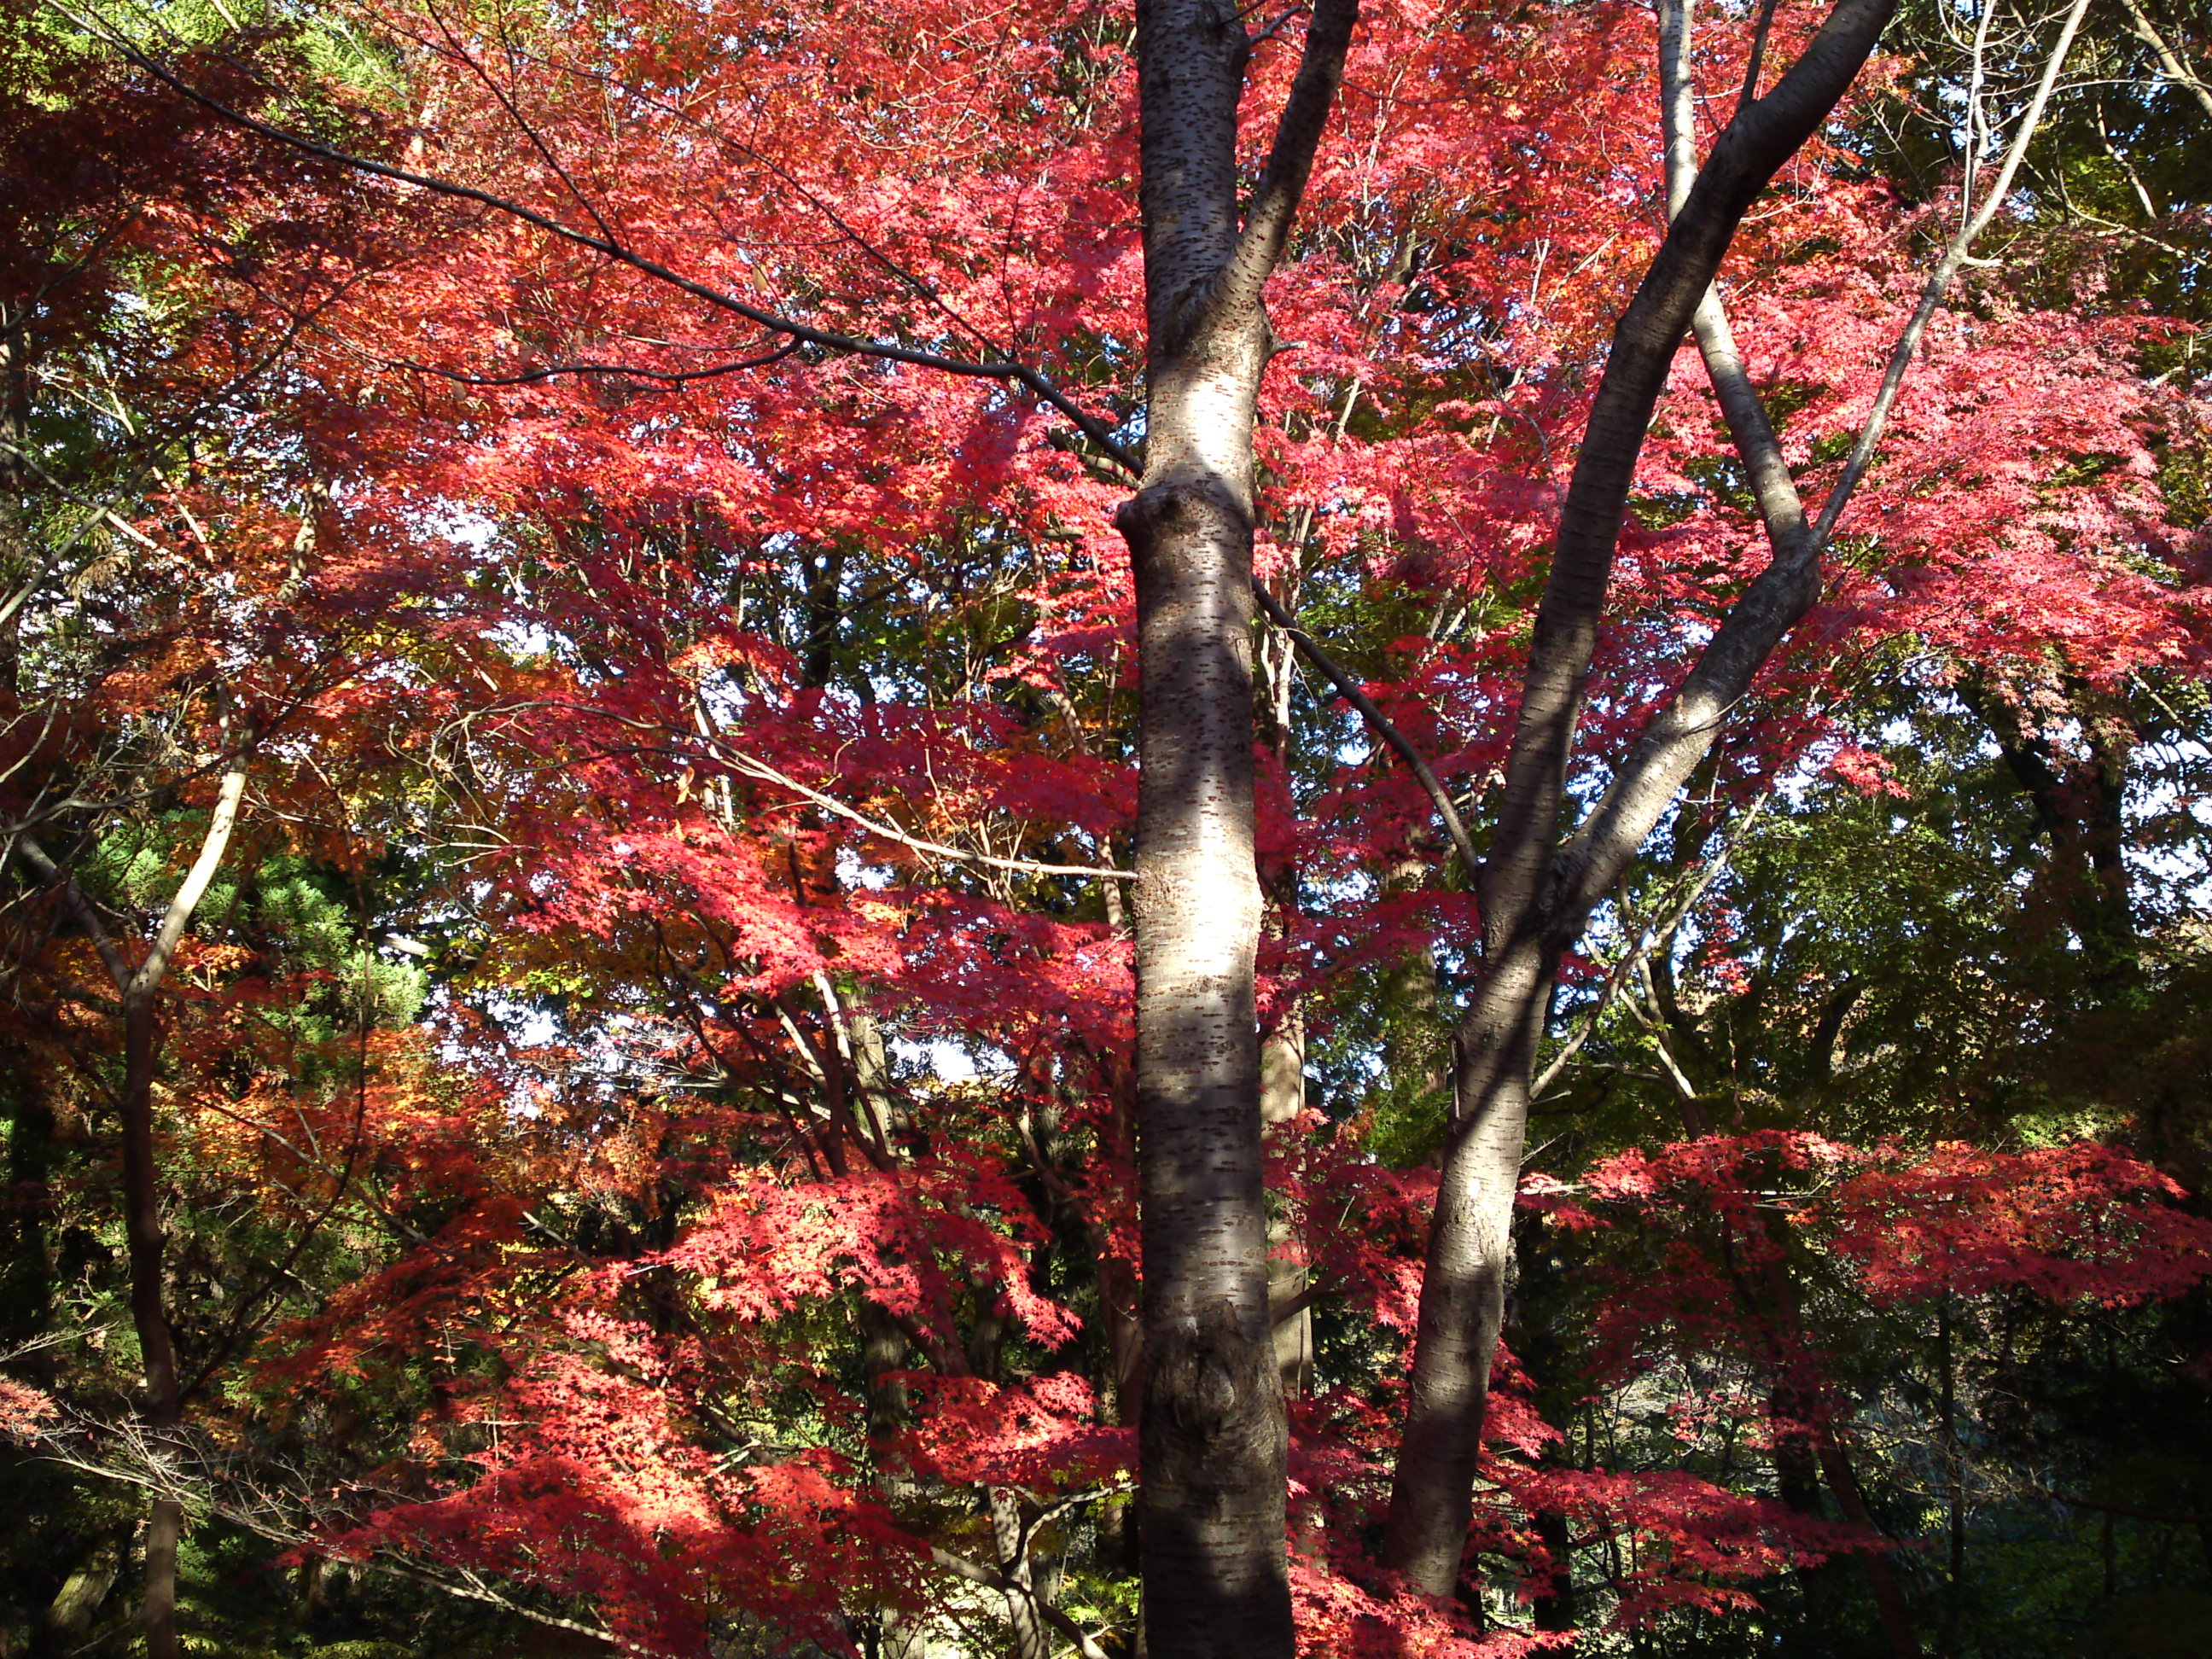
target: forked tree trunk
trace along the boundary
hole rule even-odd
[[[1455,1127],[1442,1173],[1419,1313],[1407,1411],[1383,1545],[1383,1559],[1431,1595],[1452,1592],[1468,1533],[1492,1358],[1498,1334],[1533,1068],[1563,954],[1659,819],[1773,647],[1818,595],[1813,541],[1777,520],[1795,501],[1760,498],[1777,557],[1737,602],[1675,696],[1661,710],[1586,821],[1561,845],[1568,765],[1629,490],[1654,405],[1747,208],[1834,106],[1871,50],[1894,0],[1838,0],[1804,53],[1765,96],[1746,103],[1720,136],[1616,331],[1560,519],[1554,557],[1536,620],[1496,834],[1478,880],[1484,927],[1484,976],[1454,1038]],[[1701,341],[1733,433],[1756,478],[1774,475],[1759,430],[1746,424],[1758,406],[1718,339]]]
[[[1239,224],[1237,108],[1250,45],[1236,9],[1214,0],[1139,0],[1137,23],[1148,340],[1146,456],[1140,487],[1116,519],[1133,554],[1139,624],[1141,728],[1135,901],[1136,1057],[1145,1363],[1140,1420],[1139,1536],[1148,1650],[1156,1659],[1287,1659],[1294,1643],[1285,1560],[1285,1431],[1270,1324],[1255,963],[1262,906],[1254,854],[1251,555],[1255,514],[1252,432],[1260,381],[1273,349],[1261,292],[1283,248],[1335,89],[1355,13],[1354,0],[1321,0],[1269,161]]]
[[[76,884],[27,836],[20,845],[31,864],[60,889],[63,900],[93,944],[120,992],[124,1032],[125,1079],[120,1098],[124,1206],[130,1275],[130,1302],[146,1381],[145,1424],[156,1456],[169,1453],[182,1418],[182,1391],[163,1292],[165,1241],[161,1218],[152,1091],[157,1054],[157,997],[183,932],[227,853],[246,781],[242,764],[224,772],[203,843],[141,960],[133,967]],[[175,1619],[177,1559],[185,1516],[179,1501],[157,1488],[149,1508],[141,1613],[149,1659],[177,1659],[179,1646]]]

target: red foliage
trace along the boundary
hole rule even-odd
[[[663,3],[534,20],[526,40],[475,39],[473,25],[367,4],[408,70],[404,118],[356,112],[363,143],[607,239],[628,264],[456,204],[347,198],[351,234],[310,234],[319,171],[232,169],[244,139],[166,193],[131,137],[146,119],[143,88],[96,88],[134,248],[303,331],[295,433],[243,417],[239,456],[302,454],[325,503],[312,514],[319,557],[302,576],[283,557],[302,515],[202,477],[151,497],[185,615],[117,659],[87,708],[119,720],[234,670],[236,698],[275,738],[376,774],[382,738],[487,831],[451,882],[482,953],[456,976],[435,1042],[390,1045],[398,1082],[348,1103],[406,1245],[382,1271],[279,1334],[255,1376],[276,1409],[385,1389],[412,1417],[332,1537],[341,1551],[392,1549],[473,1568],[594,1602],[621,1638],[648,1652],[698,1652],[708,1620],[741,1614],[835,1649],[853,1608],[926,1606],[958,1586],[897,1480],[1048,1498],[1105,1487],[1132,1455],[1105,1331],[1133,1255],[1127,1155],[1128,940],[1070,866],[1111,866],[1134,805],[1119,738],[1133,621],[1125,547],[1109,526],[1118,487],[1047,407],[992,378],[783,343],[641,263],[809,325],[976,359],[1033,362],[1110,422],[1137,406],[1132,74],[1089,7],[837,9]],[[1314,189],[1311,233],[1271,292],[1286,343],[1261,410],[1270,495],[1262,573],[1291,596],[1388,623],[1372,691],[1441,771],[1481,782],[1499,767],[1538,572],[1612,317],[1656,244],[1650,54],[1643,11],[1609,4],[1517,11],[1417,2],[1364,24]],[[2203,551],[2166,520],[2154,450],[2203,416],[2186,388],[2148,383],[2132,367],[2156,319],[2041,312],[1990,278],[1929,334],[1820,612],[1761,690],[1771,714],[1727,757],[1728,787],[1812,761],[1873,793],[1898,787],[1828,714],[1846,683],[1837,664],[1906,634],[2019,688],[2063,672],[2105,686],[2150,667],[2212,672]],[[1799,1134],[1718,1136],[1602,1162],[1575,1187],[1532,1181],[1524,1200],[1555,1226],[1628,1241],[1601,1318],[1611,1377],[1667,1346],[1727,1353],[1793,1388],[1820,1419],[1768,1434],[1840,1437],[1849,1414],[1816,1336],[1760,1277],[1808,1255],[1875,1307],[1940,1295],[2113,1304],[2178,1295],[2212,1271],[2212,1227],[2148,1167],[2113,1150],[1919,1153]],[[1745,235],[1728,277],[1754,380],[1790,392],[1784,438],[1817,499],[1911,300],[1927,217],[1815,145]],[[1531,1517],[1562,1515],[1633,1563],[1617,1586],[1617,1625],[1694,1606],[1717,1613],[1790,1565],[1870,1547],[1863,1534],[1673,1472],[1610,1475],[1547,1465],[1559,1437],[1503,1363],[1476,1553],[1548,1565]],[[1587,720],[1590,764],[1616,757],[1766,552],[1686,352],[1641,473]],[[1426,799],[1398,772],[1322,744],[1322,786],[1299,803],[1273,753],[1263,859],[1283,872],[1268,1005],[1416,948],[1468,952],[1480,931],[1465,892],[1397,878],[1430,834]],[[1394,1430],[1394,1372],[1299,1403],[1296,1589],[1309,1652],[1504,1655],[1564,1641],[1557,1632],[1476,1632],[1461,1613],[1403,1594],[1360,1559]],[[1310,1112],[1285,1127],[1270,1174],[1316,1291],[1390,1339],[1411,1331],[1431,1176],[1381,1166]],[[897,1076],[884,1041],[951,1042],[1004,1073],[969,1086]],[[250,332],[219,307],[166,372],[205,386]],[[1263,113],[1285,96],[1293,54],[1260,50],[1249,95]],[[251,993],[228,985],[196,1042],[230,1039]],[[217,233],[252,217],[274,252],[249,261]],[[901,1352],[855,1359],[856,1332],[889,1323]],[[230,1150],[296,1176],[258,1130]],[[0,1429],[39,1408],[0,1394]]]

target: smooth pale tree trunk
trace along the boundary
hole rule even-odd
[[[1495,834],[1478,879],[1484,927],[1484,975],[1454,1037],[1455,1124],[1442,1172],[1419,1317],[1407,1412],[1383,1541],[1383,1560],[1429,1595],[1449,1595],[1456,1583],[1471,1516],[1489,1380],[1512,1246],[1510,1224],[1525,1137],[1534,1063],[1547,1020],[1559,959],[1665,811],[1776,644],[1818,596],[1814,540],[1778,520],[1789,504],[1759,496],[1776,559],[1739,599],[1675,696],[1660,710],[1590,815],[1562,845],[1568,767],[1630,486],[1654,406],[1746,210],[1828,114],[1868,57],[1894,0],[1838,0],[1805,52],[1765,96],[1745,103],[1717,139],[1616,331],[1560,518],[1553,564],[1538,612]],[[1747,418],[1758,402],[1711,343],[1700,339],[1734,435],[1759,481],[1775,471]]]
[[[1261,295],[1284,246],[1336,88],[1357,8],[1352,0],[1321,0],[1269,159],[1240,221],[1237,113],[1250,44],[1236,9],[1216,0],[1139,0],[1137,15],[1143,226],[1148,328],[1146,455],[1138,491],[1116,517],[1133,557],[1139,623],[1141,722],[1135,890],[1136,1073],[1144,1334],[1139,1526],[1147,1648],[1153,1659],[1288,1659],[1294,1644],[1285,1551],[1286,1436],[1270,1322],[1255,963],[1262,909],[1254,851],[1251,553],[1255,514],[1252,434],[1259,385],[1273,346]]]
[[[1291,1215],[1279,1205],[1269,1214],[1267,1278],[1273,1342],[1281,1389],[1286,1399],[1304,1395],[1312,1387],[1314,1361],[1312,1313],[1308,1296],[1311,1276],[1297,1255],[1297,1235]],[[1304,1106],[1304,1030],[1302,1015],[1295,1008],[1286,1012],[1261,1043],[1261,1119],[1268,1129],[1286,1132]]]
[[[28,860],[59,888],[74,919],[91,940],[121,994],[125,1074],[120,1097],[123,1194],[133,1324],[141,1350],[146,1387],[144,1419],[156,1456],[167,1451],[182,1421],[182,1390],[163,1292],[165,1239],[161,1218],[153,1096],[158,1052],[157,998],[185,928],[226,854],[243,794],[246,774],[239,765],[222,774],[213,812],[196,856],[140,962],[133,968],[76,884],[27,837],[21,845]],[[175,1619],[177,1558],[185,1521],[181,1503],[158,1487],[149,1508],[141,1617],[149,1659],[177,1659],[179,1646]]]
[[[1012,1586],[1004,1595],[1010,1638],[1007,1659],[1050,1659],[1054,1643],[1040,1612],[1037,1577],[1026,1543],[1016,1493],[1006,1488],[993,1488],[988,1498],[994,1543],[1000,1571]]]

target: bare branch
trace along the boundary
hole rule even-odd
[[[1134,881],[1136,873],[1107,866],[1056,864],[976,853],[915,836],[867,815],[830,795],[805,785],[732,744],[715,732],[684,732],[656,723],[628,718],[605,709],[553,700],[537,700],[505,705],[495,712],[511,713],[528,708],[556,709],[596,718],[620,726],[669,737],[680,743],[701,744],[720,762],[738,774],[781,788],[878,836],[933,858],[1023,873]]]
[[[192,914],[220,866],[230,840],[246,780],[242,763],[223,774],[214,811],[198,854],[173,896],[144,958],[124,990],[126,1001],[150,997],[165,975],[171,957]]]
[[[766,367],[790,357],[800,349],[800,343],[790,342],[763,354],[696,370],[672,371],[651,369],[631,364],[610,362],[557,363],[509,375],[472,374],[405,358],[375,358],[383,366],[431,375],[462,385],[491,387],[531,385],[562,376],[600,375],[681,385]]]
[[[933,1544],[930,1555],[933,1563],[967,1581],[1005,1594],[1021,1597],[1053,1627],[1075,1644],[1083,1659],[1109,1659],[1103,1649],[1068,1615],[1037,1595],[1034,1588],[1002,1571],[981,1565]]]
[[[1480,872],[1480,858],[1449,795],[1419,751],[1394,725],[1349,672],[1334,661],[1307,632],[1297,625],[1295,618],[1261,583],[1254,582],[1255,597],[1273,623],[1290,639],[1359,714],[1373,732],[1401,759],[1423,787],[1443,821],[1454,847],[1471,879]]]
[[[2120,0],[2130,20],[2131,31],[2153,50],[2167,77],[2176,84],[2188,89],[2209,114],[2212,116],[2212,86],[2190,69],[2137,3],[2137,0]]]
[[[102,1425],[81,1419],[64,1429],[48,1430],[35,1443],[41,1457],[79,1473],[129,1486],[225,1521],[272,1543],[339,1561],[356,1570],[401,1578],[451,1596],[484,1604],[538,1626],[580,1634],[641,1659],[676,1659],[676,1656],[626,1640],[601,1626],[542,1611],[492,1588],[481,1573],[455,1565],[444,1573],[381,1550],[348,1554],[331,1551],[319,1528],[325,1523],[299,1496],[252,1486],[227,1495],[211,1474],[194,1480],[185,1473],[186,1463],[206,1463],[180,1436],[164,1437],[160,1443],[135,1425]],[[121,1455],[102,1455],[89,1448],[104,1444],[119,1449]]]
[[[65,905],[93,945],[120,993],[131,984],[131,972],[127,958],[75,879],[59,868],[30,835],[21,834],[15,844],[40,875],[58,889]]]
[[[2090,0],[2074,0],[1995,181],[1978,210],[1957,230],[1927,279],[1918,304],[1895,344],[1873,405],[1847,462],[1825,503],[1814,531],[1815,544],[1825,544],[1869,465],[1914,354],[1929,324],[1959,269],[1967,261],[1974,240],[2002,207],[2037,129]]]
[[[1053,864],[967,851],[912,835],[871,817],[833,797],[806,786],[715,736],[702,739],[724,763],[742,775],[784,789],[879,836],[932,857],[1024,873],[1134,881],[1135,872],[1107,866]]]
[[[1541,1097],[1588,1041],[1632,973],[1640,972],[1658,941],[1671,935],[1725,869],[1729,857],[1760,815],[1770,796],[1761,795],[1736,823],[1722,850],[1698,872],[1696,879],[1637,930],[1635,943],[1609,970],[1597,999],[1579,1027],[1532,1085],[1531,1096]]]

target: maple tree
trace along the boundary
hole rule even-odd
[[[113,1018],[120,1072],[93,1078],[117,1115],[131,1326],[145,1376],[144,1428],[158,1440],[177,1432],[192,1379],[180,1368],[168,1306],[155,1103],[165,1039],[161,1005],[194,914],[226,863],[256,748],[326,690],[327,661],[281,665],[272,659],[270,611],[291,599],[313,560],[312,528],[269,505],[261,468],[207,465],[197,453],[208,429],[238,422],[296,324],[282,305],[212,305],[204,285],[210,258],[258,258],[270,288],[293,285],[309,191],[283,201],[289,179],[240,167],[222,128],[180,129],[161,105],[11,18],[10,172],[29,186],[12,197],[5,330],[12,393],[5,456],[10,483],[6,662],[11,853],[47,890],[54,911],[16,915],[18,1005],[30,1007],[10,1148],[25,1203],[13,1261],[33,1309],[46,1297],[44,1170],[60,1115],[48,1097],[57,1048]],[[173,1495],[155,1493],[144,1545],[144,1619],[154,1650],[174,1651],[174,1577],[183,1509]],[[177,829],[196,849],[173,882],[159,878]],[[287,651],[307,646],[304,617],[288,612],[280,626]],[[175,284],[159,304],[146,304],[149,271]]]
[[[117,1387],[85,1340],[9,1386],[7,1420],[97,1490],[149,1488],[198,1584],[286,1562],[309,1622],[482,1607],[645,1653],[1012,1644],[1014,1650],[1491,1651],[1848,1626],[1856,1572],[1881,1643],[1916,1651],[1934,1600],[1891,1512],[1912,1470],[1867,1425],[1917,1412],[1946,1479],[1946,1646],[1957,1651],[1970,1497],[1961,1404],[2046,1308],[2197,1340],[2200,1052],[2168,1044],[2128,1086],[2087,1081],[2094,1032],[2150,1029],[2190,996],[2193,764],[2205,650],[2193,485],[2203,421],[2185,324],[2049,283],[2093,239],[2061,167],[2008,141],[2080,119],[2045,30],[1976,58],[1987,153],[1917,198],[1883,176],[1887,121],[1923,119],[1903,62],[1867,59],[1887,9],[1849,4],[1685,24],[1615,8],[1320,9],[1241,20],[1205,5],[1025,14],[389,9],[225,21],[54,11],[80,85],[26,115],[129,135],[118,96],[239,198],[142,214],[116,288],[190,295],[127,392],[192,471],[112,503],[127,531],[194,557],[205,614],[145,629],[211,667],[198,681],[94,674],[70,743],[127,745],[168,719],[182,785],[40,817],[52,744],[10,776],[23,1007],[97,1007],[92,939],[160,919],[210,830],[204,755],[238,753],[237,818],[156,1013],[31,1019],[9,1157],[33,1170],[38,1116],[121,1071],[121,1151],[174,1197],[129,1201],[138,1296],[179,1332],[192,1401]],[[10,1264],[52,1272],[55,1213],[102,1214],[101,1162],[82,1155],[12,1223]],[[102,1543],[52,1579],[50,1631],[143,1571],[147,1638],[161,1652],[155,1564]],[[1977,722],[2033,823],[2007,848],[1948,806],[1975,769]],[[1885,812],[1966,871],[1877,902]],[[274,372],[209,421],[210,348],[259,337]],[[2174,856],[2154,918],[2137,845],[2154,811]],[[1939,258],[1941,285],[1887,395],[1881,371]],[[1521,1122],[1564,1097],[1572,1133],[1526,1156]],[[73,613],[44,568],[18,611],[50,631]],[[2150,12],[2096,51],[2175,51]],[[15,742],[62,699],[16,691]],[[1958,953],[1917,952],[1933,910]],[[127,339],[134,301],[85,325]]]

